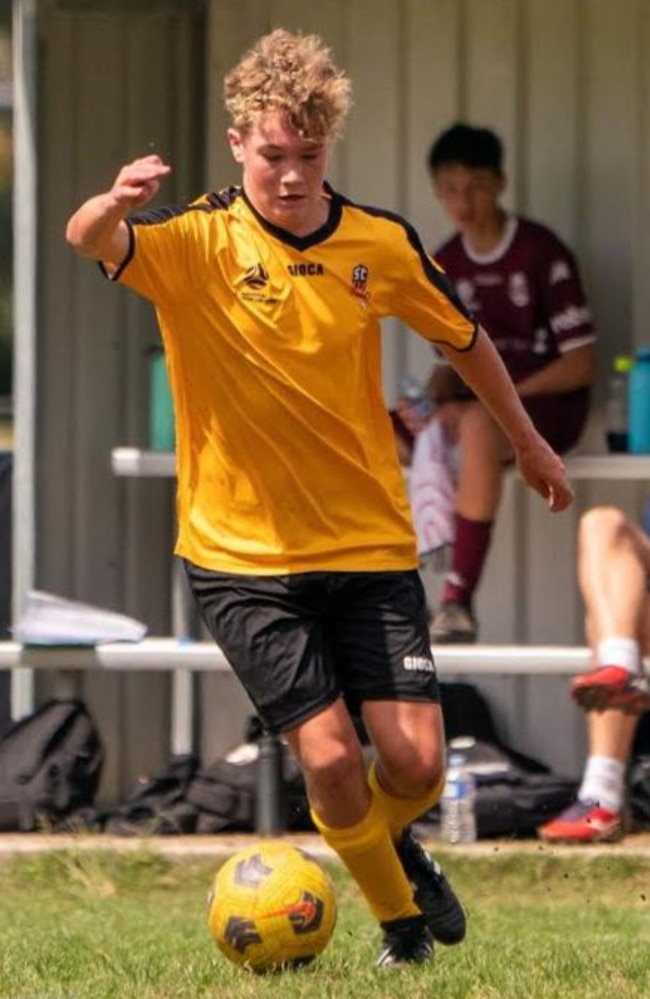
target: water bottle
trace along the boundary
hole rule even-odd
[[[441,824],[440,829],[441,837],[450,844],[463,844],[476,842],[477,837],[476,814],[476,784],[474,776],[467,767],[464,754],[451,750],[448,761],[445,786],[441,799]]]
[[[161,451],[174,451],[175,444],[174,410],[165,357],[163,349],[155,347],[150,352],[149,389],[149,428],[150,446],[152,450]]]
[[[635,361],[629,373],[629,416],[628,449],[631,454],[650,454],[650,346],[641,346],[636,350]]]
[[[627,355],[617,355],[613,361],[613,368],[610,374],[607,385],[606,408],[606,420],[605,424],[607,449],[613,453],[623,453],[628,451],[629,412],[629,373],[634,363],[633,358]]]
[[[425,387],[414,376],[406,374],[401,380],[399,390],[400,396],[405,399],[422,420],[426,420],[433,413],[433,403],[429,394]]]

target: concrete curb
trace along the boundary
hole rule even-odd
[[[0,860],[16,856],[58,851],[99,850],[111,850],[123,853],[149,850],[171,858],[222,858],[260,839],[257,834],[229,834],[214,836],[155,836],[119,837],[88,833],[73,834],[21,833],[0,833]],[[629,856],[650,860],[650,833],[633,834],[617,844],[551,845],[535,839],[525,840],[499,839],[482,840],[472,845],[453,846],[428,836],[424,833],[422,838],[431,852],[470,857],[493,857],[516,854],[549,857],[574,857],[578,855],[589,858],[604,856]],[[336,856],[317,834],[290,833],[280,837],[287,842],[304,849],[321,858],[335,860]]]

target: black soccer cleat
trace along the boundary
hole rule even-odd
[[[383,942],[383,948],[376,963],[377,967],[381,969],[395,969],[411,965],[424,963],[433,957],[434,942],[423,916],[418,915],[380,923],[384,933]]]
[[[442,944],[449,945],[460,943],[464,939],[466,932],[466,920],[464,910],[438,863],[434,861],[414,836],[411,830],[408,826],[395,846],[405,872],[414,890],[414,901],[423,914],[427,925],[434,939]]]

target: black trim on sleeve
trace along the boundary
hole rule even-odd
[[[134,214],[129,217],[128,221],[134,226],[141,225],[153,225],[162,224],[173,218],[179,217],[189,211],[198,209],[209,210],[208,205],[166,205],[157,207],[144,212]]]
[[[243,192],[240,185],[233,185],[216,192],[209,192],[205,197],[209,207],[216,210],[229,208],[236,200],[243,197]],[[194,207],[204,207],[199,204]]]
[[[135,246],[135,240],[132,226],[129,219],[126,219],[125,222],[127,226],[128,234],[128,248],[125,256],[123,260],[119,265],[114,272],[110,273],[107,270],[103,261],[98,261],[99,267],[106,278],[111,281],[117,281],[125,268],[133,257]]]
[[[241,188],[237,186],[232,186],[217,192],[208,192],[193,202],[186,204],[172,204],[160,206],[130,215],[128,221],[133,225],[152,225],[163,224],[172,219],[191,211],[210,212],[229,208],[242,194]]]
[[[383,218],[398,225],[403,229],[410,244],[419,257],[424,271],[429,280],[445,295],[465,318],[476,325],[475,317],[468,311],[454,289],[445,273],[437,268],[424,248],[417,232],[411,223],[396,213],[371,206],[357,204],[339,195],[344,204],[375,217]]]
[[[473,325],[473,334],[470,342],[465,347],[458,347],[445,341],[430,341],[434,343],[442,343],[461,354],[472,349],[478,336],[479,324],[475,316],[469,312],[453,287],[446,274],[434,265],[429,255],[424,248],[417,232],[411,223],[396,213],[372,206],[360,205],[338,194],[338,197],[342,204],[366,213],[371,216],[385,219],[394,223],[403,229],[408,241],[419,257],[425,274],[434,286],[445,295],[463,317]]]
[[[473,333],[470,341],[465,347],[459,347],[444,340],[445,345],[451,349],[459,353],[463,353],[467,352],[473,348],[477,339],[479,331],[479,323],[474,317],[470,315],[469,320],[473,325]],[[436,341],[441,343],[444,341]]]
[[[123,261],[113,273],[109,273],[101,260],[99,265],[105,277],[113,281],[117,281],[133,257],[135,250],[135,227],[162,224],[187,212],[194,211],[210,212],[216,210],[228,208],[242,194],[241,188],[234,186],[219,192],[211,192],[204,195],[203,199],[186,205],[173,205],[159,206],[143,212],[131,214],[125,221],[128,229],[129,244],[127,252]]]

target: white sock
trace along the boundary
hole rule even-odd
[[[608,637],[598,642],[596,653],[598,666],[620,666],[636,676],[640,671],[640,655],[639,644],[635,639],[620,637]]]
[[[590,756],[587,760],[582,782],[578,792],[578,799],[582,801],[593,801],[602,807],[612,812],[618,812],[622,811],[625,771],[625,764],[618,759],[602,756]]]

